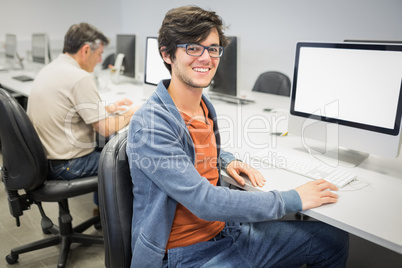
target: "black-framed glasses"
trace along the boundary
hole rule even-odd
[[[186,53],[191,56],[198,57],[202,55],[204,52],[206,48],[208,52],[211,58],[219,58],[222,56],[224,48],[221,46],[214,45],[210,46],[205,46],[198,44],[178,44],[177,47],[181,47],[186,48]]]

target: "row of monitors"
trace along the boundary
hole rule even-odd
[[[51,61],[49,41],[47,34],[43,33],[36,33],[32,35],[31,43],[32,47],[31,54],[32,52],[32,60],[34,63],[45,64],[49,63]],[[5,47],[5,55],[7,59],[20,59],[17,50],[17,38],[15,34],[6,34]]]
[[[116,42],[116,55],[120,54],[124,54],[123,69],[123,74],[127,76],[135,77],[135,35],[117,35]],[[47,64],[51,61],[50,44],[47,34],[43,33],[36,33],[32,35],[31,44],[32,62],[42,64]],[[5,47],[5,53],[6,59],[13,60],[20,59],[17,50],[17,38],[15,34],[6,34]]]
[[[214,82],[211,88],[217,92],[235,96],[237,92],[237,37],[229,37],[230,41],[229,46],[225,48],[225,52],[221,59],[219,68],[215,76]],[[170,78],[170,74],[164,65],[162,60],[159,54],[157,37],[147,37],[146,41],[145,72],[145,78],[144,82],[151,85],[157,85],[159,81],[166,78]],[[116,37],[116,51],[115,56],[116,60],[115,65],[118,59],[120,60],[119,67],[120,73],[126,76],[135,78],[135,62],[136,36],[131,34],[118,34]],[[45,34],[32,34],[32,59],[34,63],[46,64],[51,61],[50,49],[48,36]],[[6,58],[13,59],[19,58],[17,51],[17,39],[15,34],[6,34]],[[117,55],[122,54],[120,58]]]
[[[333,123],[336,127],[336,141],[339,146],[384,156],[395,157],[399,154],[401,133],[402,101],[402,43],[397,41],[346,40],[342,43],[329,43],[299,42],[296,47],[296,54],[290,106],[289,132],[320,139],[317,135],[323,129],[328,132],[327,126]],[[213,82],[211,86],[212,91],[236,96],[237,80],[237,37],[230,37],[230,44],[226,47]],[[163,79],[170,78],[170,74],[164,65],[159,53],[157,37],[146,37],[146,48],[144,78],[146,84],[156,85]],[[124,54],[123,66],[125,75],[135,76],[135,35],[117,35],[116,44],[116,55]],[[46,46],[46,41],[37,39],[34,43],[38,46]],[[35,49],[33,44],[33,56],[41,51],[43,57],[43,50]],[[324,132],[324,139],[328,138]],[[326,124],[321,126],[318,122]]]

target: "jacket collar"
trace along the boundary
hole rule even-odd
[[[170,83],[170,79],[166,79],[161,81],[158,85],[156,89],[155,94],[153,97],[157,96],[162,104],[181,124],[190,139],[191,137],[187,127],[179,111],[175,105],[170,95],[167,90]],[[215,110],[212,104],[209,100],[207,96],[203,93],[202,98],[207,107],[209,111],[210,116],[214,123],[214,132],[215,132],[218,154],[219,156],[220,150],[220,134],[219,136],[217,117]],[[154,100],[158,103],[160,101]]]
[[[179,111],[175,105],[170,95],[167,90],[168,87],[170,83],[170,79],[165,79],[167,80],[163,80],[159,83],[155,92],[156,94],[159,98],[162,103],[170,113],[174,115],[177,119],[182,118],[182,117]],[[216,123],[216,113],[214,108],[212,104],[206,96],[207,95],[203,94],[202,98],[207,107],[209,111],[210,115],[214,122],[215,125]],[[183,122],[184,127],[185,125],[184,120],[182,120]]]

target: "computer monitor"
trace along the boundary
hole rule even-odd
[[[6,69],[23,69],[24,67],[22,61],[22,60],[19,56],[17,50],[17,38],[15,34],[6,34],[5,45],[5,57]]]
[[[370,154],[392,158],[398,157],[401,141],[402,83],[402,45],[381,44],[329,43],[299,42],[296,47],[296,52],[289,121],[289,134],[299,135],[304,148],[316,156],[330,161],[335,159],[337,164],[359,165]]]
[[[238,44],[236,36],[227,36],[230,41],[229,45],[225,48],[222,56],[217,70],[212,82],[209,90],[209,94],[214,93],[222,94],[226,95],[237,96],[237,56]]]
[[[5,45],[5,55],[7,59],[11,59],[13,60],[17,58],[17,38],[15,34],[6,34]]]
[[[148,85],[156,86],[161,80],[166,79],[170,79],[171,77],[170,73],[164,64],[164,62],[159,52],[158,43],[157,37],[146,37],[146,49],[144,75],[144,83]]]
[[[47,64],[51,61],[50,50],[49,40],[47,34],[43,33],[35,33],[33,34],[32,35],[32,60],[34,63],[46,65]]]
[[[116,37],[116,53],[115,68],[119,69],[119,73],[126,76],[130,77],[135,78],[135,60],[136,40],[136,36],[132,34],[118,34]]]

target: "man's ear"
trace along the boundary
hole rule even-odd
[[[88,56],[90,48],[90,46],[86,44],[84,44],[80,49],[78,52],[79,53],[81,57],[85,57]]]
[[[161,47],[161,54],[164,61],[168,64],[172,64],[172,62],[169,54],[165,51],[166,47]]]
[[[89,51],[90,47],[89,45],[84,45],[76,52],[78,53],[74,54],[74,57],[81,67],[82,68],[89,55]]]
[[[90,49],[91,49],[89,45],[85,44],[83,47],[83,50],[84,54],[88,54]]]

